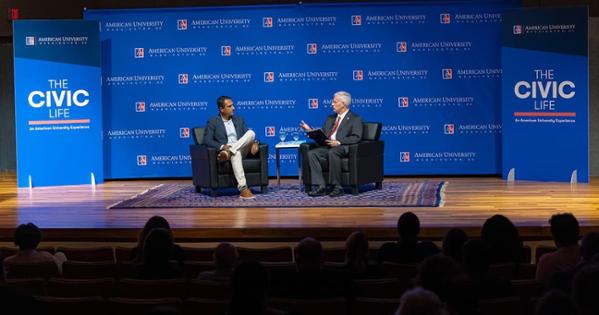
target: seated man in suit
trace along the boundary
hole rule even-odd
[[[208,120],[203,141],[205,145],[219,150],[218,159],[221,163],[230,159],[240,194],[240,198],[245,199],[253,199],[255,197],[246,184],[245,174],[242,163],[242,159],[247,155],[248,151],[255,155],[259,150],[259,146],[256,140],[254,131],[248,129],[243,118],[233,115],[235,110],[232,99],[227,96],[220,96],[217,100],[219,111],[218,115]]]
[[[328,138],[327,142],[327,146],[319,146],[313,149],[308,152],[311,174],[314,181],[319,186],[314,190],[308,192],[308,196],[323,196],[327,194],[326,187],[326,182],[322,173],[321,160],[328,162],[329,176],[328,183],[333,188],[328,196],[335,197],[343,195],[343,189],[341,185],[341,176],[342,170],[341,159],[349,154],[349,149],[348,145],[357,143],[362,139],[363,123],[361,117],[348,110],[351,103],[351,96],[348,92],[340,91],[334,94],[332,105],[335,114],[328,116],[322,129],[325,134]],[[313,130],[310,126],[301,120],[300,127],[307,131]]]

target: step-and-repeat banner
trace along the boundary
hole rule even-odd
[[[167,177],[190,176],[190,128],[204,125],[209,117],[217,114],[216,98],[221,95],[230,95],[235,102],[236,110],[256,132],[260,141],[270,143],[270,172],[274,174],[274,148],[282,130],[290,141],[301,119],[314,126],[322,125],[327,115],[332,113],[331,102],[334,91],[345,90],[353,95],[352,109],[367,121],[380,121],[383,125],[382,138],[385,142],[385,173],[389,175],[414,174],[500,174],[500,141],[502,134],[500,101],[502,72],[500,59],[502,12],[517,3],[507,1],[490,1],[413,4],[336,4],[129,10],[90,10],[85,13],[85,19],[101,21],[106,178]],[[282,151],[282,175],[297,175],[297,151]]]
[[[17,183],[19,187],[79,184],[91,183],[94,176],[96,184],[103,181],[103,159],[101,81],[101,68],[99,25],[94,21],[56,21],[30,21],[20,20],[14,22],[13,38],[14,42],[14,65],[17,159]]]
[[[532,9],[510,11],[505,14],[503,34],[502,63],[504,72],[503,83],[503,177],[527,180],[589,182],[588,122],[588,10],[585,6],[576,8]]]

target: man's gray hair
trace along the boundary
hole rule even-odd
[[[351,104],[352,99],[351,98],[351,94],[345,91],[339,91],[334,94],[334,97],[339,97],[344,104],[349,108]]]

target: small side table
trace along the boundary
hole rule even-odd
[[[277,143],[275,146],[276,155],[275,153],[276,163],[276,167],[277,185],[280,190],[280,150],[289,149],[294,149],[298,150],[297,160],[298,160],[298,168],[300,188],[301,191],[303,186],[302,181],[302,168],[301,155],[298,149],[302,143],[305,143],[305,140],[300,140],[296,141],[290,141]]]

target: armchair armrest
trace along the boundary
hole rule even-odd
[[[259,146],[259,153],[261,168],[262,171],[260,177],[261,175],[261,182],[264,183],[268,184],[268,177],[269,171],[268,166],[269,148],[268,144],[262,142]]]
[[[190,145],[190,150],[192,162],[192,177],[194,185],[208,187],[215,187],[217,184],[216,180],[217,178],[217,158],[218,150],[206,146],[202,144],[196,145]]]
[[[305,153],[306,155],[308,151],[318,146],[318,144],[314,142],[308,142],[300,144],[299,150],[302,155]]]
[[[205,146],[207,145],[201,144],[192,144],[190,146],[191,158],[194,159],[209,160],[212,158],[210,157],[215,157],[218,153],[216,149]]]
[[[268,149],[269,151],[269,145],[265,143],[261,143],[259,146],[259,153],[258,153],[261,159],[265,159],[268,160],[268,156],[269,154]]]
[[[384,151],[384,141],[365,141],[355,144],[349,145],[349,157],[351,161],[351,159],[370,158],[374,156],[382,155]]]
[[[384,176],[384,172],[383,168],[384,164],[384,141],[365,141],[355,144],[349,146],[349,159],[350,180],[351,184],[356,185],[361,183],[376,182],[381,182]]]

